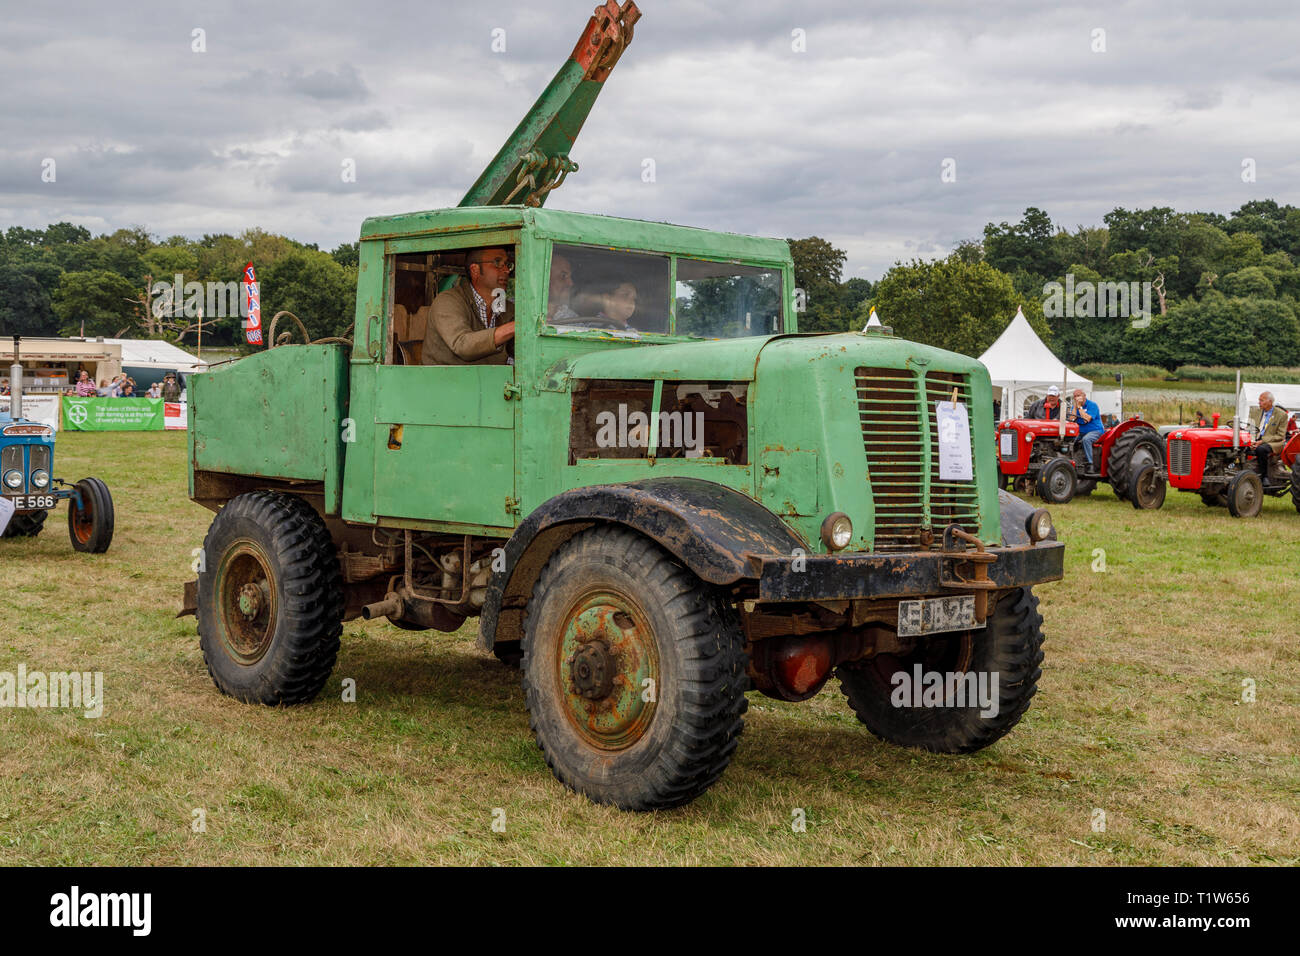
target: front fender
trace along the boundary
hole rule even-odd
[[[576,488],[549,499],[522,522],[507,543],[501,570],[493,570],[480,620],[480,645],[489,650],[496,641],[517,641],[522,638],[524,608],[547,559],[566,539],[596,524],[619,524],[633,529],[656,541],[706,582],[724,587],[759,574],[747,555],[792,554],[795,549],[810,550],[807,543],[775,515],[753,499],[724,485],[694,478],[663,478]]]

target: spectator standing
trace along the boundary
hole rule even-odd
[[[87,371],[82,369],[79,373],[75,388],[75,392],[78,397],[93,397],[97,395],[97,390],[94,382]]]
[[[168,402],[177,402],[180,400],[181,388],[174,373],[169,373],[165,376],[162,388],[162,398]]]

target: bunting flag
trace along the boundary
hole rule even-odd
[[[243,280],[247,298],[247,308],[246,337],[249,345],[261,345],[263,341],[261,322],[260,291],[253,265],[250,261],[245,267]]]

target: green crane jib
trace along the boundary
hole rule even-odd
[[[568,174],[579,167],[567,156],[608,76],[632,39],[634,25],[642,15],[634,2],[627,0],[620,6],[615,0],[609,0],[596,8],[573,51],[530,110],[458,205],[479,206],[518,204],[536,207],[544,203],[548,193],[560,185]]]

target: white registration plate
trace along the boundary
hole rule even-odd
[[[900,601],[898,615],[898,635],[903,636],[920,636],[928,634],[965,630],[984,627],[985,623],[976,623],[973,595],[916,600]]]
[[[56,498],[52,495],[33,495],[29,496],[14,496],[7,499],[13,503],[16,511],[37,510],[51,510],[55,508]]]

